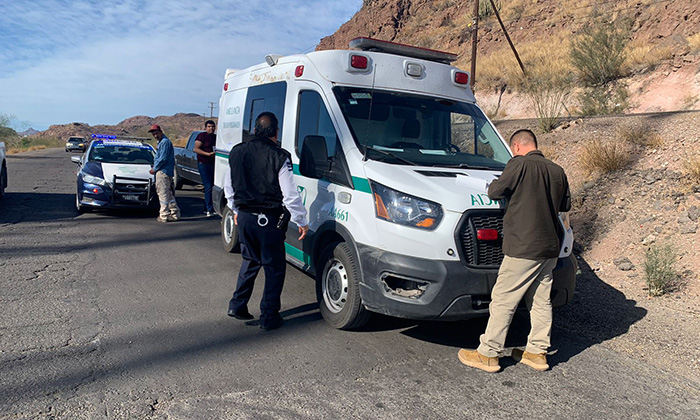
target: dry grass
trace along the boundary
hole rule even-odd
[[[687,178],[690,182],[696,185],[700,184],[700,157],[696,156],[687,159],[684,163],[684,171]]]
[[[700,51],[700,32],[688,37],[687,40],[688,41],[691,52],[696,52]]]
[[[616,130],[616,137],[620,140],[627,143],[639,145],[647,147],[660,147],[664,143],[663,139],[659,134],[646,124],[638,122],[633,122],[618,126]]]
[[[638,71],[651,70],[664,61],[672,58],[674,53],[674,48],[670,45],[663,46],[659,45],[653,46],[646,41],[638,40],[628,44],[625,49],[626,57],[623,67],[626,74]]]
[[[567,48],[562,48],[564,38],[557,40],[543,41],[536,41],[518,46],[518,51],[528,74],[549,79],[560,77],[568,77],[572,71]],[[487,56],[478,58],[476,79],[477,89],[487,89],[505,85],[520,91],[526,86],[526,79],[511,50],[507,45]],[[463,57],[463,68],[469,68],[467,57]]]
[[[645,274],[645,280],[647,284],[649,296],[660,296],[671,290],[676,285],[674,284],[678,279],[678,274],[674,267],[677,256],[676,252],[670,244],[665,244],[661,245],[653,245],[646,251],[644,264]]]
[[[556,148],[552,145],[547,144],[549,145],[539,145],[538,148],[543,154],[546,158],[550,160],[555,161],[559,158],[559,154]]]
[[[629,163],[630,155],[624,146],[618,142],[604,143],[596,138],[585,145],[579,157],[579,162],[582,168],[589,173],[600,171],[605,173],[612,172],[622,169]]]
[[[43,150],[47,148],[47,146],[43,145],[34,145],[36,146],[31,146],[23,148],[19,147],[13,147],[7,150],[7,154],[16,154],[22,152],[39,150]]]

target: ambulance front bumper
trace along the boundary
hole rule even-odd
[[[363,280],[359,287],[363,304],[370,311],[384,314],[395,317],[425,320],[456,320],[487,316],[491,291],[496,281],[498,269],[471,269],[459,261],[445,261],[424,259],[397,254],[358,244],[358,253],[363,273]],[[575,258],[571,256],[559,259],[553,273],[552,303],[554,307],[563,306],[573,298],[577,265]]]

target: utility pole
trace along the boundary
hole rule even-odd
[[[518,53],[505,27],[498,11],[495,5],[493,0],[490,0],[491,5],[500,25],[503,32],[514,54],[523,73],[523,74],[527,75],[526,71]]]
[[[476,66],[477,48],[478,28],[479,10],[479,0],[474,0],[473,22],[472,37],[471,67],[470,86],[473,92],[474,89],[475,81]]]
[[[210,110],[210,118],[213,118],[213,110],[215,106],[215,102],[209,102]]]

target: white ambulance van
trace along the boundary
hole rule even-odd
[[[221,95],[215,171],[214,206],[223,218],[222,236],[226,250],[233,251],[237,244],[237,233],[222,190],[230,148],[251,136],[256,118],[263,111],[273,112],[280,120],[280,146],[291,153],[295,179],[310,218],[310,234],[302,241],[298,241],[298,227],[290,222],[286,243],[287,261],[316,278],[320,310],[325,320],[335,328],[350,329],[364,325],[372,312],[413,319],[455,320],[487,315],[492,290],[502,258],[503,203],[490,200],[486,193],[487,183],[498,177],[512,155],[507,145],[479,107],[469,87],[469,74],[448,64],[456,59],[456,55],[366,38],[356,38],[349,45],[356,50],[334,50],[287,56],[268,55],[265,63],[242,70],[227,70]],[[553,306],[562,306],[573,298],[577,262],[571,254],[573,236],[566,214],[562,214],[562,249],[555,271],[552,296]]]

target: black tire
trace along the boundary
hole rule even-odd
[[[78,214],[83,214],[85,211],[86,210],[84,206],[80,205],[80,202],[78,193],[76,193],[76,197],[75,204]]]
[[[5,193],[5,189],[7,185],[7,170],[4,164],[0,169],[0,198],[4,197]]]
[[[335,328],[346,330],[360,328],[369,321],[371,314],[362,304],[359,287],[360,272],[356,257],[347,243],[342,242],[329,244],[322,253],[318,266],[323,268],[317,275],[317,293],[320,311],[326,322]]]
[[[182,189],[184,182],[183,178],[179,175],[177,168],[176,169],[175,167],[173,180],[175,189],[178,190]]]
[[[223,245],[225,250],[230,253],[236,253],[240,252],[240,246],[237,227],[234,223],[234,212],[227,206],[225,205],[221,223],[221,233]]]

